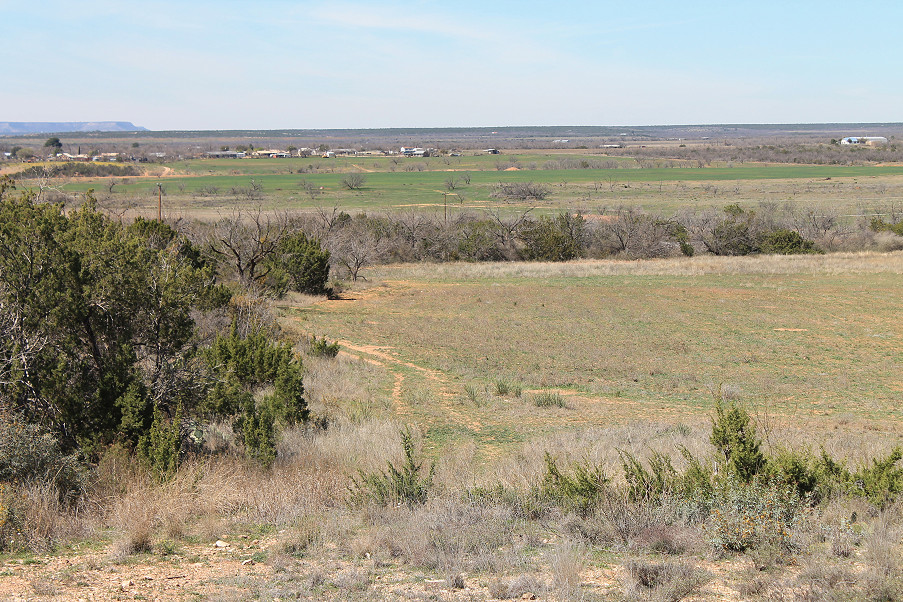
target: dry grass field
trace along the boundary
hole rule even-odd
[[[384,380],[385,412],[423,424],[429,442],[440,449],[445,441],[472,441],[480,451],[515,445],[561,429],[624,424],[638,420],[697,422],[710,412],[715,399],[737,399],[775,424],[811,427],[821,431],[870,429],[887,434],[889,444],[903,435],[899,428],[901,338],[899,289],[903,270],[903,253],[785,257],[721,258],[706,257],[644,262],[601,261],[560,264],[461,264],[388,266],[372,270],[363,288],[346,292],[341,300],[283,308],[290,328],[340,341],[345,354],[373,363],[393,376]],[[538,408],[530,401],[543,391],[561,395],[565,407]]]
[[[582,462],[602,468],[614,487],[624,487],[623,451],[644,459],[666,453],[682,471],[681,447],[706,463],[713,461],[710,418],[716,398],[749,407],[769,452],[786,447],[825,451],[856,466],[900,443],[901,331],[898,318],[903,253],[796,257],[694,258],[668,261],[411,265],[369,268],[364,282],[331,301],[291,294],[277,308],[284,330],[297,341],[312,334],[341,342],[338,358],[304,356],[306,394],[316,415],[329,418],[330,428],[287,431],[274,468],[262,471],[230,453],[230,426],[220,425],[206,443],[218,454],[184,464],[172,479],[161,483],[122,452],[111,449],[100,462],[85,505],[67,510],[54,504],[47,491],[28,489],[22,494],[31,519],[22,535],[40,552],[0,556],[0,600],[490,600],[897,600],[901,594],[901,507],[899,503],[880,507],[849,495],[797,511],[780,532],[780,546],[760,544],[738,553],[716,543],[728,519],[687,520],[677,502],[644,503],[610,494],[589,515],[563,506],[534,506],[533,491],[543,479],[547,452],[565,467]],[[399,432],[411,427],[417,448],[436,463],[431,493],[424,504],[352,504],[353,478],[403,463]],[[768,489],[745,501],[758,512],[738,518],[768,532]]]

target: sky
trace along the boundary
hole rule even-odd
[[[121,0],[43,1],[0,0],[0,121],[129,121],[153,130],[285,129],[555,125],[638,125],[746,123],[903,122],[903,81],[896,62],[903,53],[903,1],[643,1],[419,0],[393,1],[299,0],[135,1]]]

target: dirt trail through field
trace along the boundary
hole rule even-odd
[[[392,355],[388,348],[369,345],[359,344],[340,339],[339,343],[349,354],[356,354],[359,358],[381,366],[393,374],[394,382],[392,394],[393,404],[398,416],[413,414],[413,408],[403,400],[403,388],[405,377],[401,369],[405,368],[413,370],[435,386],[434,390],[437,394],[435,401],[443,406],[442,414],[451,418],[453,422],[477,430],[482,427],[479,421],[455,408],[452,402],[454,395],[449,389],[445,375],[436,370],[420,366],[412,362],[402,360]]]
[[[406,378],[403,369],[412,370],[433,385],[432,390],[436,393],[435,402],[442,406],[442,415],[449,417],[455,423],[477,430],[481,428],[481,423],[473,417],[462,412],[454,406],[453,400],[455,396],[448,385],[446,376],[439,371],[397,358],[391,353],[391,348],[358,343],[341,339],[336,341],[340,345],[342,353],[384,368],[392,374],[394,380],[392,393],[393,408],[398,416],[411,416],[415,409],[405,402],[403,391]],[[295,320],[300,323],[300,319]]]

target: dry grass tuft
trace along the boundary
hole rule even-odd
[[[488,588],[489,594],[493,599],[507,599],[520,598],[528,594],[534,594],[537,596],[543,596],[547,590],[545,582],[533,575],[520,575],[512,578],[497,578],[491,581]]]
[[[570,599],[580,590],[581,582],[581,574],[586,564],[586,553],[584,547],[579,543],[572,540],[565,540],[558,544],[552,553],[550,562],[553,579],[553,586],[558,589],[561,597],[565,599]]]
[[[7,539],[0,539],[0,546],[6,544],[11,549],[21,549],[39,553],[51,551],[59,544],[73,538],[90,536],[94,529],[93,522],[84,517],[82,508],[78,506],[70,507],[60,502],[58,489],[54,483],[47,481],[38,481],[15,485],[11,485],[8,491],[0,490],[3,495],[0,499],[0,527],[16,533],[6,533],[0,531],[0,536]],[[3,525],[11,519],[13,524]],[[10,508],[4,508],[4,503],[8,504]]]
[[[685,561],[663,562],[651,562],[643,560],[631,559],[624,564],[624,594],[629,599],[638,599],[668,602],[681,600],[697,589],[709,578],[708,574]]]

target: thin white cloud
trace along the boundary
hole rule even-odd
[[[494,32],[475,25],[458,22],[456,18],[446,14],[437,13],[425,14],[412,14],[409,6],[395,6],[348,3],[334,3],[315,7],[309,14],[312,18],[329,25],[337,27],[393,31],[445,36],[465,40],[488,40],[493,38]]]

